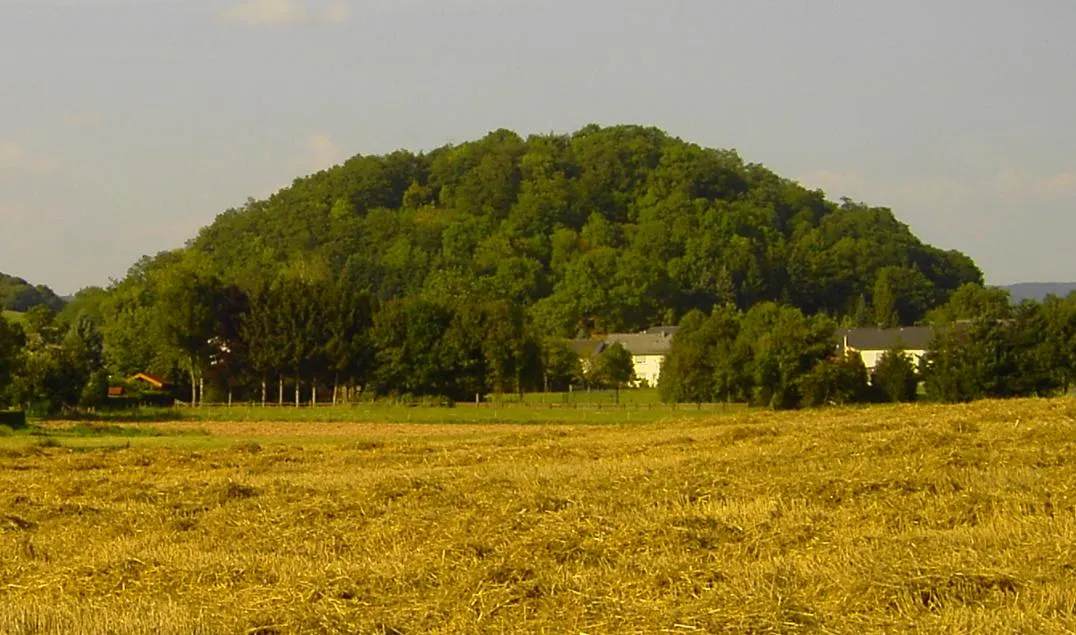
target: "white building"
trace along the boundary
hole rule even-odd
[[[598,355],[612,344],[619,344],[631,354],[636,379],[633,385],[640,386],[644,385],[652,387],[656,386],[660,377],[662,365],[671,347],[672,339],[678,328],[674,326],[660,326],[651,328],[641,333],[611,333],[598,340],[576,340],[573,345],[583,362],[584,368],[588,367],[592,358]]]
[[[842,352],[853,352],[859,354],[868,371],[873,370],[886,351],[899,346],[914,363],[918,364],[928,349],[933,333],[931,327],[900,327],[896,328],[855,328],[842,331],[840,347]]]

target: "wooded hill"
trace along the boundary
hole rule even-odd
[[[298,180],[276,194],[223,213],[184,248],[143,258],[109,289],[84,289],[57,316],[40,306],[25,314],[22,327],[0,329],[0,403],[31,405],[41,413],[104,404],[109,380],[149,371],[189,390],[191,401],[219,398],[283,401],[286,388],[298,403],[316,395],[406,395],[469,399],[481,394],[624,384],[627,353],[616,348],[585,370],[563,338],[667,324],[702,324],[700,315],[737,315],[717,325],[724,334],[743,319],[745,336],[704,337],[690,350],[711,351],[715,342],[740,341],[746,375],[735,380],[736,397],[785,408],[808,400],[806,394],[829,394],[829,366],[811,376],[823,389],[802,391],[800,376],[828,359],[837,324],[911,324],[960,293],[962,285],[981,288],[982,274],[968,256],[923,244],[890,211],[843,200],[837,204],[730,151],[703,149],[647,127],[590,127],[571,135],[521,137],[502,129],[481,140],[419,154],[400,151],[384,156],[354,157],[342,165]],[[699,365],[681,354],[669,367],[681,388],[666,392],[669,399],[695,398]]]
[[[964,282],[982,283],[982,273],[966,255],[924,244],[887,209],[864,206],[845,199],[837,204],[757,164],[745,163],[735,151],[708,149],[674,138],[655,128],[589,126],[571,135],[536,135],[526,139],[502,129],[480,140],[418,154],[402,151],[383,156],[355,156],[339,166],[300,179],[265,200],[249,199],[243,207],[224,212],[189,244],[228,282],[247,288],[267,278],[293,275],[327,277],[370,291],[377,300],[419,296],[443,304],[501,299],[522,307],[545,334],[562,336],[643,328],[656,323],[674,323],[686,311],[733,303],[744,309],[766,299],[861,322],[916,322]]]
[[[24,312],[36,306],[43,305],[47,306],[54,311],[60,311],[64,306],[65,302],[48,287],[43,285],[34,285],[21,278],[0,272],[0,310],[7,311]]]

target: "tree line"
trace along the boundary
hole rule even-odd
[[[463,400],[495,393],[567,389],[570,385],[608,387],[624,385],[631,379],[631,358],[620,345],[612,346],[585,368],[567,340],[536,333],[519,306],[497,299],[476,303],[464,299],[444,304],[420,297],[379,302],[369,292],[326,278],[285,277],[247,289],[223,283],[217,275],[193,265],[190,253],[169,253],[141,262],[127,279],[108,290],[93,289],[79,293],[59,315],[43,304],[30,310],[17,325],[0,318],[0,407],[14,405],[45,412],[104,406],[109,387],[138,372],[148,372],[167,378],[187,392],[176,396],[193,403],[239,399],[264,403],[340,402],[373,397],[428,397],[438,401]]]
[[[715,308],[711,313],[693,312],[684,318],[660,377],[659,388],[663,400],[675,402],[737,401],[782,408],[854,403],[914,401],[921,396],[940,402],[961,402],[984,398],[1047,396],[1069,393],[1076,370],[1076,293],[1064,298],[1049,295],[1042,303],[1028,300],[1012,306],[1006,291],[969,284],[958,289],[947,303],[933,310],[926,319],[935,334],[921,360],[913,360],[897,341],[869,373],[858,353],[838,354],[838,338],[842,324],[824,315],[808,316],[795,307],[763,302],[745,312],[729,305]]]

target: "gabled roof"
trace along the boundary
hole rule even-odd
[[[662,335],[670,338],[676,334],[680,327],[678,326],[654,326],[649,328],[645,332],[646,334],[655,335]]]
[[[845,330],[843,339],[844,343],[850,348],[861,351],[866,350],[887,350],[895,346],[899,345],[906,349],[919,350],[926,350],[933,336],[933,329],[929,327],[898,327],[896,328],[856,328]]]
[[[593,339],[574,339],[569,341],[570,347],[576,355],[582,359],[588,359],[597,355],[600,351],[603,344],[603,340]]]
[[[660,333],[656,334],[643,333],[637,334],[626,334],[614,333],[606,336],[605,341],[606,345],[611,345],[618,342],[630,353],[637,356],[646,355],[667,355],[673,342],[671,337]]]
[[[136,381],[142,381],[150,385],[157,390],[167,385],[164,379],[148,373],[141,372],[127,378],[126,381],[129,383]]]

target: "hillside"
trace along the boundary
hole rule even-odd
[[[1039,301],[1052,294],[1062,298],[1076,290],[1076,282],[1061,283],[1053,282],[1029,282],[1002,286],[998,288],[1008,291],[1013,302],[1018,303],[1027,299]]]
[[[839,205],[728,150],[707,149],[672,137],[655,128],[589,126],[571,135],[522,137],[500,129],[480,140],[418,154],[401,150],[385,156],[356,156],[336,167],[298,180],[272,196],[223,213],[191,242],[192,252],[205,256],[226,280],[248,287],[268,276],[318,274],[346,280],[383,300],[416,295],[447,304],[500,297],[522,307],[549,332],[571,335],[580,331],[632,329],[675,320],[689,310],[731,301],[743,307],[765,300],[781,300],[811,312],[863,316],[879,293],[903,321],[916,321],[964,282],[982,282],[981,272],[966,255],[923,244],[889,209],[867,207],[845,199]]]
[[[0,310],[7,311],[24,312],[38,305],[46,305],[58,312],[63,308],[65,302],[48,287],[43,285],[34,285],[21,278],[0,272]]]

